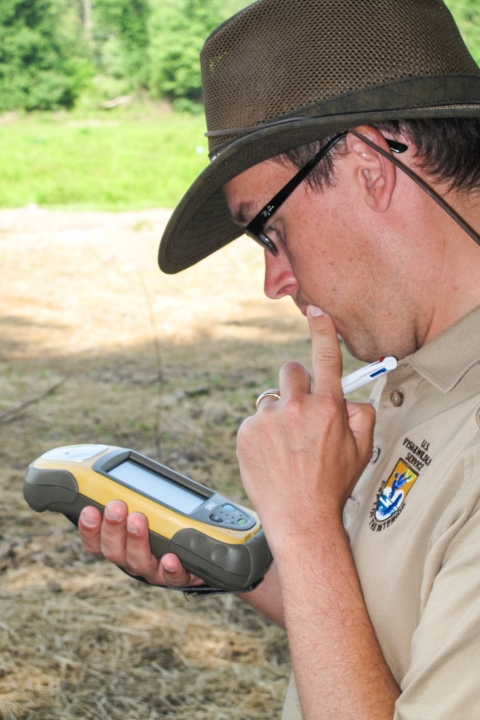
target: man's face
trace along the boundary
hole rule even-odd
[[[265,293],[274,300],[289,294],[304,314],[308,304],[316,305],[330,315],[350,352],[361,360],[372,361],[383,355],[390,354],[402,357],[416,349],[413,300],[411,295],[410,266],[406,244],[402,240],[402,222],[392,223],[392,218],[370,211],[366,206],[359,184],[350,181],[352,174],[347,155],[339,165],[335,185],[320,192],[311,188],[304,181],[277,211],[265,227],[266,235],[274,241],[279,251],[277,257],[266,251]],[[273,161],[266,161],[251,168],[230,181],[224,189],[232,215],[242,226],[250,221],[295,173],[294,169]]]

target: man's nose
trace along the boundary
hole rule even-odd
[[[295,296],[299,288],[297,280],[287,256],[283,249],[279,248],[278,255],[274,256],[271,252],[265,251],[265,270],[264,293],[271,299],[279,299],[287,295]]]

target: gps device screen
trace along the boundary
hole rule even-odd
[[[206,498],[139,464],[131,460],[126,460],[108,472],[111,477],[120,481],[126,485],[185,514],[190,514],[204,502]]]

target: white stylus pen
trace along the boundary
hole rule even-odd
[[[342,387],[344,395],[348,394],[375,380],[382,375],[389,372],[397,367],[397,360],[393,357],[386,357],[381,360],[366,366],[342,378]]]

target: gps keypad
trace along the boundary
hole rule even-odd
[[[214,494],[198,509],[191,513],[191,517],[213,525],[222,526],[226,529],[234,529],[240,531],[244,531],[254,527],[257,521],[255,517],[246,510],[233,504],[220,494]]]
[[[216,522],[222,522],[223,524],[237,527],[241,527],[247,525],[250,519],[248,516],[230,503],[226,503],[215,509],[215,519],[211,515],[210,518]]]

